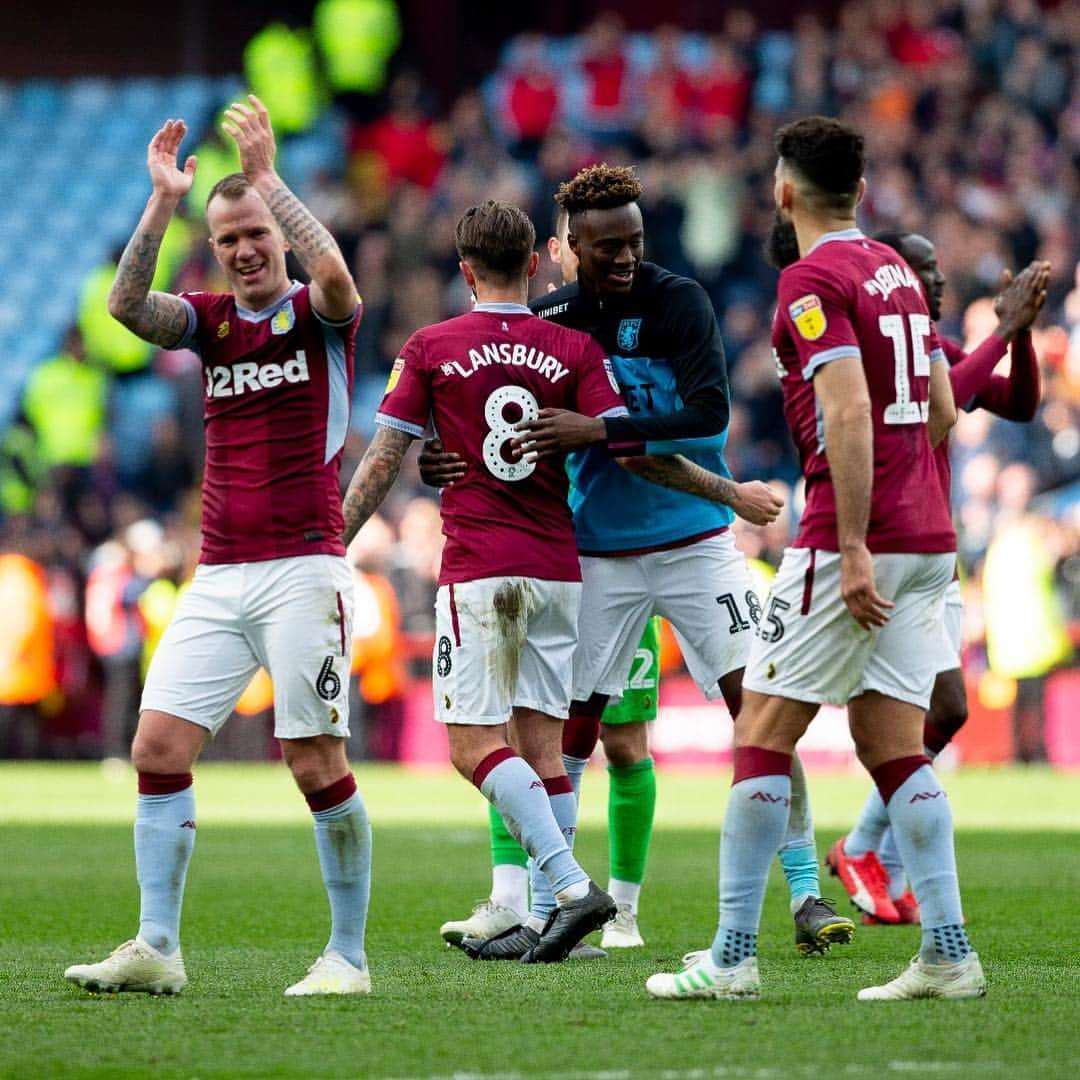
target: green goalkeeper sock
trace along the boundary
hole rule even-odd
[[[490,842],[492,866],[511,865],[525,868],[528,862],[528,855],[507,828],[502,816],[492,803],[489,803]]]
[[[608,766],[610,782],[608,807],[609,845],[609,871],[611,879],[640,885],[643,881],[651,838],[656,802],[656,784],[654,764],[650,756],[626,767]]]

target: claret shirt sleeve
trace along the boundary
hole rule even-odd
[[[203,303],[208,294],[196,292],[179,294],[179,298],[184,305],[187,313],[187,326],[183,336],[174,348],[178,349],[190,349],[199,353],[198,331]]]
[[[431,371],[425,360],[422,342],[414,334],[406,343],[399,356],[394,362],[383,399],[376,414],[376,423],[402,431],[418,438],[423,436],[431,411]]]
[[[805,380],[812,381],[815,371],[833,360],[849,357],[861,358],[861,351],[852,320],[851,304],[843,286],[830,278],[822,267],[799,262],[785,270],[781,275],[778,287],[778,316],[783,322],[798,353],[802,375]]]
[[[611,362],[595,340],[585,337],[579,369],[575,403],[578,412],[591,417],[619,417],[628,415]]]

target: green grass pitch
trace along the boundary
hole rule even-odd
[[[97,959],[134,932],[138,913],[130,839],[134,778],[104,774],[98,766],[0,765],[0,1077],[198,1077],[437,1078],[441,1080],[706,1080],[710,1078],[1067,1077],[1080,1075],[1080,780],[1044,770],[961,771],[947,779],[958,827],[958,855],[969,930],[988,974],[989,996],[975,1002],[856,1003],[856,989],[896,974],[918,947],[915,928],[859,928],[854,945],[806,961],[795,954],[783,883],[776,871],[767,900],[761,941],[762,1001],[658,1003],[644,995],[644,979],[709,941],[715,921],[717,835],[728,775],[661,773],[657,830],[640,916],[647,947],[598,961],[534,967],[474,963],[442,946],[436,932],[442,920],[462,917],[486,890],[488,866],[482,801],[455,775],[361,766],[357,774],[373,820],[376,869],[367,943],[375,993],[369,998],[285,1000],[281,991],[304,972],[326,940],[328,918],[306,811],[283,767],[206,765],[197,774],[200,831],[188,883],[182,935],[190,985],[180,997],[92,996],[65,983],[61,970],[71,962]],[[822,850],[853,817],[867,788],[861,776],[831,773],[810,776]],[[606,882],[605,773],[595,768],[587,775],[579,854],[595,877]]]

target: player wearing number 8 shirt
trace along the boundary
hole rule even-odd
[[[537,417],[543,408],[572,409],[589,417],[619,417],[627,413],[603,350],[587,335],[539,320],[525,305],[529,280],[537,267],[534,226],[519,208],[489,201],[468,210],[457,223],[456,238],[462,273],[479,301],[472,312],[416,332],[401,351],[376,417],[377,432],[345,496],[346,540],[351,538],[387,494],[411,440],[422,435],[430,418],[445,447],[466,460],[468,475],[443,493],[441,508],[446,539],[439,581],[433,687],[437,719],[447,724],[452,764],[491,801],[549,883],[558,904],[521,958],[526,962],[561,961],[582,938],[616,914],[613,900],[590,881],[574,858],[568,842],[576,801],[561,758],[562,723],[568,713],[582,579],[567,498],[568,482],[561,455],[531,460],[514,452],[515,423]],[[521,758],[507,745],[507,721]]]
[[[811,116],[779,130],[775,194],[779,225],[793,227],[801,257],[781,273],[774,337],[787,413],[806,476],[806,505],[797,538],[781,563],[744,677],[744,708],[736,723],[734,774],[720,852],[720,914],[711,949],[696,954],[682,972],[652,975],[646,989],[656,997],[758,997],[757,934],[771,853],[786,827],[793,748],[823,703],[846,704],[857,752],[879,788],[924,917],[921,954],[896,980],[860,991],[859,1000],[978,996],[986,991],[981,967],[967,940],[961,909],[948,802],[922,749],[922,722],[936,674],[944,596],[955,564],[955,536],[931,451],[956,419],[945,361],[934,334],[920,283],[896,252],[863,236],[855,226],[855,208],[864,190],[862,136],[835,120]]]

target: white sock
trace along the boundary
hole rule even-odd
[[[618,906],[628,906],[633,914],[637,915],[639,898],[642,887],[640,883],[627,882],[612,878],[609,881],[607,890]]]
[[[492,886],[490,900],[495,905],[508,908],[522,916],[528,910],[528,892],[529,872],[527,867],[510,864],[499,864],[492,867]]]

